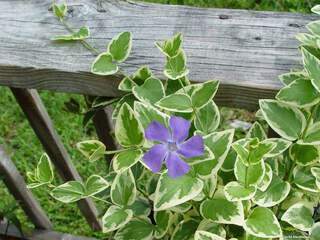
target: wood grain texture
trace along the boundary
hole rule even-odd
[[[79,236],[75,236],[70,234],[66,234],[58,232],[47,230],[42,230],[36,229],[32,234],[24,236],[22,236],[15,226],[11,225],[7,226],[7,224],[1,224],[0,222],[0,239],[13,240],[20,240],[18,239],[25,240],[96,240],[95,238],[91,238]]]
[[[91,28],[92,37],[88,41],[102,51],[106,50],[106,44],[113,36],[122,31],[131,31],[134,37],[132,54],[122,67],[126,73],[131,73],[144,64],[150,65],[157,75],[162,76],[164,58],[154,46],[154,41],[167,38],[178,32],[183,32],[185,40],[184,47],[187,53],[191,80],[196,82],[219,78],[222,86],[216,98],[217,102],[222,105],[255,109],[259,98],[273,97],[281,85],[276,76],[295,68],[300,68],[300,55],[297,49],[298,43],[295,39],[296,33],[305,31],[304,26],[312,20],[317,19],[313,16],[290,13],[262,12],[240,10],[208,9],[179,6],[151,4],[110,0],[69,0],[70,9],[66,19],[75,27],[87,25]],[[57,43],[50,40],[53,36],[67,33],[53,16],[49,8],[51,0],[0,0],[0,17],[2,24],[0,35],[0,54],[5,57],[0,57],[0,85],[25,88],[44,89],[93,95],[115,96],[120,94],[117,88],[120,77],[107,77],[95,76],[89,72],[90,63],[95,58],[78,43]]]
[[[81,181],[81,178],[77,171],[73,165],[68,153],[67,152],[54,128],[50,118],[36,90],[31,90],[15,88],[11,88],[12,91],[17,101],[24,112],[36,134],[38,137],[47,153],[54,164],[58,172],[64,181],[78,180]],[[93,229],[100,230],[101,228],[101,224],[97,216],[98,215],[97,210],[93,202],[89,199],[83,199],[78,202],[78,205],[81,211],[88,223]]]
[[[4,182],[10,192],[15,198],[31,221],[35,226],[36,228],[41,229],[51,229],[52,225],[49,219],[41,207],[38,202],[33,196],[30,190],[28,189],[24,180],[13,163],[9,157],[5,152],[2,146],[0,146],[0,176],[4,176]]]

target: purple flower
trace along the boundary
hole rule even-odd
[[[161,142],[153,146],[149,151],[144,154],[143,159],[146,165],[154,172],[159,172],[161,169],[163,160],[165,159],[165,163],[168,169],[169,177],[176,178],[185,174],[190,171],[190,166],[186,162],[181,159],[181,156],[185,158],[190,158],[200,156],[204,154],[204,145],[202,137],[198,135],[196,135],[185,141],[188,136],[191,123],[183,118],[172,116],[169,121],[171,133],[164,125],[156,121],[152,121],[145,130],[145,136],[147,140]]]

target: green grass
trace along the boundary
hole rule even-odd
[[[0,86],[0,144],[4,145],[7,151],[22,174],[33,170],[43,150],[39,141],[28,123],[10,91],[6,88]],[[75,150],[75,144],[82,140],[96,138],[91,124],[85,129],[82,125],[82,116],[63,110],[65,107],[65,102],[69,101],[71,96],[79,102],[82,109],[84,109],[84,102],[81,96],[75,95],[56,93],[44,91],[41,94],[42,99],[64,144],[69,152],[73,162],[84,179],[92,173],[103,174],[105,169],[100,167],[104,164],[98,166],[93,164],[88,164],[86,160]],[[312,0],[307,1],[299,0],[193,0],[144,0],[151,2],[192,5],[202,7],[240,8],[245,9],[287,11],[309,12],[309,9],[318,1]],[[69,205],[58,203],[52,200],[44,189],[33,191],[39,201],[48,214],[54,224],[55,230],[75,234],[91,236],[102,236],[91,231],[79,211],[75,204]],[[227,109],[223,109],[223,114],[225,119],[241,118],[249,121],[253,119],[253,116],[243,111],[232,111]],[[5,187],[1,183],[0,188],[0,212],[8,203],[12,202],[12,198],[8,193]],[[32,227],[20,209],[16,212],[26,228]]]
[[[201,7],[229,8],[238,9],[244,9],[272,11],[283,11],[298,12],[309,13],[311,8],[319,2],[318,0],[142,0],[148,2],[170,4],[187,5]]]

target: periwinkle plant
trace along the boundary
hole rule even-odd
[[[97,140],[90,140],[78,143],[77,147],[90,162],[103,160],[104,154],[114,154],[110,170],[104,177],[96,175],[89,177],[85,183],[73,181],[57,186],[53,186],[53,168],[47,155],[43,155],[34,173],[28,173],[31,180],[30,188],[45,186],[51,189],[51,196],[57,200],[66,203],[75,202],[83,198],[91,197],[106,204],[107,210],[102,217],[103,232],[118,240],[167,239],[178,240],[182,239],[211,240],[237,239],[241,240],[270,239],[301,239],[320,240],[319,212],[317,208],[320,198],[320,106],[320,21],[315,21],[307,26],[311,33],[299,35],[298,39],[302,42],[300,49],[303,55],[304,70],[281,75],[280,79],[284,86],[277,95],[275,100],[265,99],[260,101],[260,109],[257,113],[257,120],[243,139],[234,139],[234,130],[219,130],[220,115],[213,98],[220,84],[215,80],[193,85],[189,80],[185,54],[182,48],[182,35],[178,34],[161,44],[155,44],[165,56],[166,62],[164,73],[166,78],[164,82],[158,79],[146,65],[131,75],[126,75],[119,85],[119,89],[125,93],[122,98],[104,101],[101,97],[92,102],[91,114],[96,109],[110,104],[114,105],[113,118],[115,122],[115,140],[121,145],[121,149],[113,151],[106,150],[105,146]],[[83,26],[79,32],[54,38],[66,41],[81,41],[83,45],[98,55],[91,68],[93,74],[110,75],[119,71],[118,63],[124,61],[128,57],[131,47],[131,34],[127,32],[121,33],[111,40],[106,51],[100,54],[84,40],[89,36],[89,29]],[[64,16],[67,9],[66,5],[54,5],[55,15],[65,24]],[[264,127],[266,122],[280,137],[268,139]],[[316,6],[313,11],[320,14],[320,6]]]

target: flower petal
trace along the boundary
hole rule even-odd
[[[170,126],[172,133],[172,137],[174,141],[181,142],[185,140],[188,136],[189,135],[189,131],[191,124],[190,122],[181,117],[172,116],[170,119]]]
[[[158,141],[165,142],[169,140],[170,138],[170,134],[168,130],[165,126],[160,123],[156,121],[152,121],[145,130],[145,136],[147,140],[152,141]]]
[[[159,144],[155,145],[148,151],[144,154],[143,158],[144,162],[152,171],[156,173],[160,171],[161,169],[162,163],[167,153],[167,146],[164,144]]]
[[[189,172],[190,168],[190,167],[187,163],[180,159],[177,153],[175,152],[169,152],[167,157],[165,161],[166,165],[168,169],[168,175],[172,178],[176,178],[181,176]]]
[[[177,152],[187,158],[190,158],[200,156],[204,154],[204,144],[203,139],[201,136],[197,135],[195,135],[185,142],[179,146],[179,150]]]

